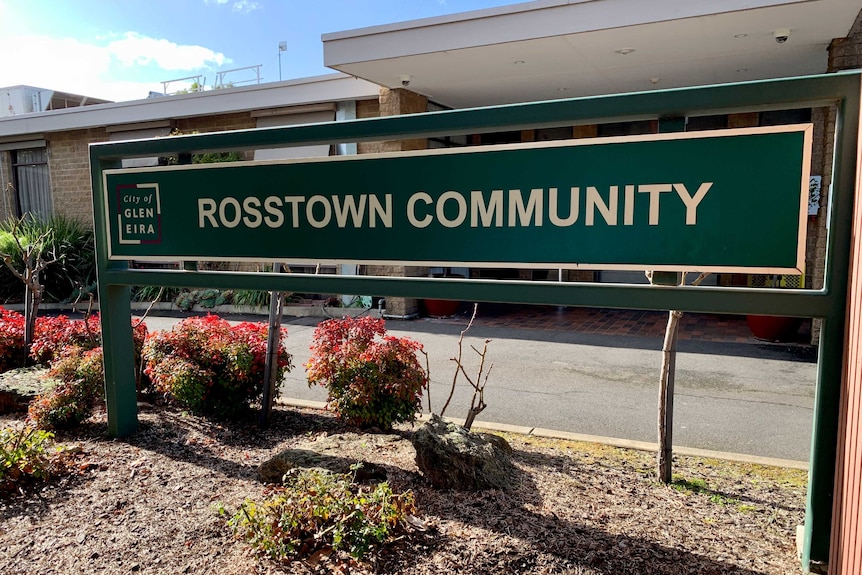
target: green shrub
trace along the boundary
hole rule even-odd
[[[420,409],[422,391],[428,384],[427,375],[416,355],[423,345],[410,339],[387,336],[383,320],[368,317],[346,318],[323,321],[315,330],[311,346],[312,356],[306,367],[309,386],[316,384],[326,387],[328,391],[327,405],[342,419],[351,424],[366,427],[391,428],[394,423],[414,420]]]
[[[234,326],[214,314],[203,317],[186,318],[173,327],[171,331],[154,333],[147,341],[143,351],[145,372],[151,379],[157,390],[170,396],[179,404],[196,413],[230,417],[238,415],[247,410],[250,403],[262,397],[268,328],[266,324],[247,322]],[[285,373],[292,368],[291,359],[279,337],[277,363],[276,387],[280,386]]]
[[[27,427],[22,427],[18,430],[9,428],[0,429],[0,495],[14,490],[28,480],[44,480],[53,475],[60,467],[58,459],[49,450],[54,435],[48,432]]]
[[[236,290],[233,294],[232,300],[235,305],[258,307],[264,307],[270,305],[270,292],[258,290]]]
[[[55,215],[46,219],[36,218],[26,218],[18,226],[16,234],[23,246],[50,231],[44,250],[46,260],[56,257],[58,261],[48,266],[42,274],[45,300],[66,301],[80,288],[92,285],[96,279],[93,231],[77,220],[63,216]],[[0,252],[8,254],[12,257],[13,264],[17,269],[22,270],[23,256],[11,232],[18,220],[10,219],[0,224]],[[3,264],[0,268],[0,301],[21,301],[24,293],[24,284]]]
[[[174,300],[175,305],[179,308],[186,311],[191,310],[195,305],[199,305],[200,307],[210,309],[220,305],[228,304],[232,301],[233,292],[229,290],[223,291],[216,289],[203,289],[199,290],[183,291],[178,294]]]
[[[280,561],[306,558],[319,549],[331,548],[361,559],[371,549],[385,544],[404,531],[407,516],[415,512],[413,492],[394,494],[386,481],[371,487],[359,487],[352,483],[349,475],[332,473],[318,469],[297,469],[288,472],[285,485],[277,489],[275,496],[261,504],[247,499],[228,521],[235,535],[249,543],[253,548],[271,558]],[[222,508],[223,515],[229,514]]]
[[[180,292],[177,288],[163,288],[159,286],[136,286],[132,288],[132,298],[134,301],[149,302],[155,301],[166,302],[173,301]]]
[[[23,301],[24,289],[24,284],[8,268],[5,263],[0,262],[0,303]],[[7,231],[0,225],[0,253],[12,256],[12,264],[19,270],[23,269],[21,253],[11,232]]]

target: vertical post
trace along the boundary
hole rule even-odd
[[[802,557],[803,568],[807,572],[819,572],[818,566],[825,569],[829,554],[835,461],[838,436],[837,424],[844,341],[844,320],[837,318],[824,318],[822,325],[818,353],[818,366],[811,448],[811,456]]]
[[[674,397],[676,348],[679,320],[683,313],[672,309],[668,314],[668,321],[662,350],[663,356],[659,395],[658,440],[658,470],[659,480],[664,483],[672,483],[673,431]]]
[[[658,477],[661,482],[668,484],[672,482],[673,432],[673,421],[675,374],[676,346],[679,324],[682,312],[675,310],[669,310],[665,336],[662,351],[662,368],[660,378],[658,413],[658,442],[657,465]],[[686,131],[686,118],[682,116],[660,118],[658,128],[659,133]],[[653,272],[650,280],[652,284],[660,283],[671,284],[667,280],[667,275],[659,272]],[[673,285],[684,284],[685,274],[675,273]]]
[[[848,92],[838,106],[833,179],[828,209],[826,265],[823,290],[832,296],[829,315],[823,319],[819,345],[818,364],[810,461],[810,468],[802,551],[802,570],[815,572],[826,568],[829,560],[840,413],[840,398],[846,345],[845,324],[848,301],[848,288],[854,207],[854,199],[857,193],[857,179],[860,127],[860,87],[858,75],[854,80],[854,89]]]
[[[131,320],[131,291],[129,286],[105,285],[100,273],[99,284],[100,315],[102,335],[105,376],[105,390],[108,421],[108,432],[113,437],[125,437],[137,431],[137,391],[135,382],[134,359],[134,349]]]
[[[287,50],[287,41],[280,41],[278,47],[278,52],[279,74],[279,81],[283,80],[282,79],[282,64],[281,59],[282,53]],[[259,82],[259,77],[258,80]]]
[[[24,311],[25,320],[24,325],[24,340],[28,356],[30,351],[29,346],[33,344],[35,322],[34,313],[34,294],[31,286],[33,282],[30,274],[34,268],[34,260],[32,252],[28,254],[25,264],[24,272],[25,276],[25,288]],[[38,277],[34,279],[38,282]]]
[[[280,345],[283,292],[277,291],[271,291],[271,296],[268,327],[267,350],[264,375],[262,404],[260,418],[260,425],[265,427],[268,423],[277,384],[276,379],[278,371],[278,350]],[[282,264],[274,263],[272,273],[280,273],[282,269]]]
[[[101,159],[91,150],[91,176],[93,195],[95,245],[105,381],[105,393],[109,435],[113,437],[125,437],[137,431],[137,398],[131,318],[131,290],[129,286],[110,284],[110,271],[128,269],[128,261],[109,261],[107,257],[109,240],[106,223],[108,215],[103,186],[102,173],[104,169],[122,167],[119,161],[108,162]]]

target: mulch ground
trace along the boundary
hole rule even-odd
[[[430,528],[412,532],[362,564],[333,562],[278,564],[255,555],[243,542],[235,540],[214,508],[218,502],[233,510],[247,497],[262,501],[267,488],[257,480],[257,465],[279,450],[307,444],[317,436],[349,432],[327,413],[277,406],[271,426],[261,431],[251,423],[230,424],[198,418],[169,408],[142,406],[139,432],[124,441],[107,439],[104,415],[96,415],[81,430],[58,436],[58,442],[81,446],[71,475],[0,499],[0,574],[12,574],[199,573],[237,574],[320,573],[502,574],[506,573],[615,575],[634,574],[797,574],[800,569],[794,543],[795,528],[804,519],[805,472],[682,457],[675,460],[675,472],[682,478],[672,487],[654,481],[652,454],[585,444],[509,435],[519,476],[517,489],[479,493],[443,492],[431,488],[417,470],[409,441],[344,442],[344,457],[356,457],[385,466],[394,491],[414,490],[420,516]],[[14,416],[0,416],[0,427],[16,423]],[[411,427],[403,427],[398,433],[406,437]]]

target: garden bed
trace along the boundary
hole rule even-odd
[[[370,557],[368,564],[296,563],[280,565],[253,555],[245,544],[235,540],[213,508],[218,502],[233,510],[248,496],[261,501],[268,489],[257,480],[257,465],[279,450],[305,443],[320,434],[348,431],[330,415],[314,410],[276,407],[271,427],[261,432],[251,423],[225,425],[170,409],[142,405],[140,431],[127,440],[108,440],[103,413],[97,414],[79,430],[58,437],[58,442],[82,446],[74,475],[0,501],[0,572],[4,574],[175,573],[399,573],[434,574],[456,572],[467,574],[533,573],[618,574],[797,574],[800,569],[795,553],[794,532],[804,518],[805,472],[680,457],[674,469],[683,478],[670,488],[654,482],[652,454],[586,444],[510,435],[520,486],[511,492],[458,493],[433,491],[418,473],[409,441],[345,445],[343,456],[365,459],[384,466],[395,491],[414,490],[420,517],[430,526]],[[16,416],[0,416],[0,427],[16,421]]]

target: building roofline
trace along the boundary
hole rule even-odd
[[[203,116],[322,102],[329,102],[372,98],[378,95],[380,86],[342,73],[324,75],[255,85],[162,97],[62,109],[0,118],[0,136],[5,138],[114,125],[131,124],[159,120]]]
[[[469,48],[634,26],[770,7],[813,2],[817,0],[725,0],[718,4],[713,0],[688,0],[683,3],[672,0],[664,0],[648,5],[641,0],[537,0],[512,5],[349,30],[322,35],[325,65],[337,69],[350,63],[389,59],[420,54],[430,54]]]
[[[571,4],[577,4],[596,1],[600,0],[537,0],[535,1],[455,13],[451,14],[353,29],[322,34],[321,41],[339,40],[364,36],[447,24],[471,20],[478,20],[491,17],[516,14]]]

